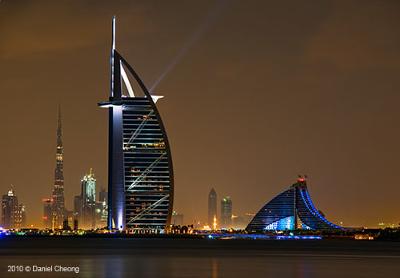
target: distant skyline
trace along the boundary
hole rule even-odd
[[[0,192],[5,195],[13,183],[20,202],[26,205],[28,224],[42,225],[42,199],[48,197],[53,187],[58,105],[62,105],[63,117],[64,168],[66,208],[73,209],[73,196],[79,194],[81,177],[92,167],[97,179],[97,189],[107,186],[107,112],[97,107],[98,102],[108,97],[109,90],[110,19],[115,14],[118,20],[117,43],[122,54],[135,67],[149,89],[170,66],[174,65],[155,88],[153,93],[166,96],[157,103],[171,143],[175,177],[174,210],[184,214],[185,223],[198,219],[207,223],[207,201],[209,191],[214,188],[219,196],[232,196],[234,215],[257,212],[266,202],[294,182],[298,174],[308,174],[308,188],[315,204],[331,221],[346,226],[376,226],[380,222],[400,223],[399,185],[400,123],[400,81],[400,3],[393,1],[292,1],[281,3],[270,1],[118,1],[6,1],[0,1],[0,89],[5,103],[0,112],[1,127]]]

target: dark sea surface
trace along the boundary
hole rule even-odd
[[[400,277],[400,242],[357,241],[347,240],[286,241],[272,240],[219,240],[197,239],[117,238],[22,238],[0,238],[0,277],[166,277],[246,277],[298,277],[319,277]],[[79,273],[75,273],[72,268],[70,272],[56,272],[56,266],[70,267],[79,267]],[[52,266],[52,272],[33,272],[34,266]]]

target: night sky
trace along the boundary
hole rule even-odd
[[[92,166],[97,177],[99,188],[107,183],[107,157],[108,115],[106,110],[98,108],[97,103],[109,97],[109,59],[112,15],[117,15],[117,48],[150,87],[170,64],[174,65],[153,91],[166,97],[157,103],[169,136],[175,171],[175,194],[174,209],[185,215],[185,222],[207,219],[207,193],[214,186],[220,200],[224,194],[232,197],[234,215],[256,211],[267,201],[290,186],[299,174],[308,174],[310,193],[316,206],[323,211],[329,220],[348,226],[376,226],[378,222],[400,223],[400,167],[400,51],[400,3],[396,1],[157,1],[34,1],[2,0],[0,4],[0,88],[2,103],[0,111],[1,130],[0,145],[0,193],[5,194],[12,183],[21,203],[27,204],[28,224],[41,224],[42,198],[50,195],[53,187],[58,103],[62,107],[64,134],[65,191],[68,209],[72,209],[72,197],[80,193],[80,179]]]

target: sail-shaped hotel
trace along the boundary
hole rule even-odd
[[[132,67],[116,49],[115,40],[115,16],[112,21],[112,42],[110,63],[111,67],[111,84],[109,100],[98,104],[102,107],[109,108],[109,136],[108,189],[109,195],[108,228],[130,231],[162,232],[169,225],[172,211],[174,182],[171,152],[166,132],[155,102],[162,96],[151,95],[141,79]]]

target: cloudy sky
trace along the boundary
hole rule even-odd
[[[0,151],[0,193],[4,195],[12,183],[21,203],[27,204],[28,223],[40,224],[42,211],[41,199],[51,194],[54,179],[57,105],[61,105],[63,114],[65,158],[65,191],[68,208],[72,209],[72,197],[80,193],[80,178],[93,166],[99,186],[107,186],[107,112],[97,107],[98,102],[107,99],[109,92],[109,63],[111,16],[117,15],[117,47],[150,88],[167,71],[153,91],[166,97],[158,102],[171,144],[176,180],[174,209],[185,215],[185,222],[207,219],[207,193],[214,186],[219,196],[231,195],[235,215],[257,211],[264,203],[293,183],[298,173],[309,175],[309,191],[316,205],[330,220],[350,226],[376,226],[378,222],[400,223],[400,167],[400,89],[400,3],[396,1],[248,1],[233,0],[168,1],[41,1],[2,0],[0,5],[0,92],[2,97]]]

